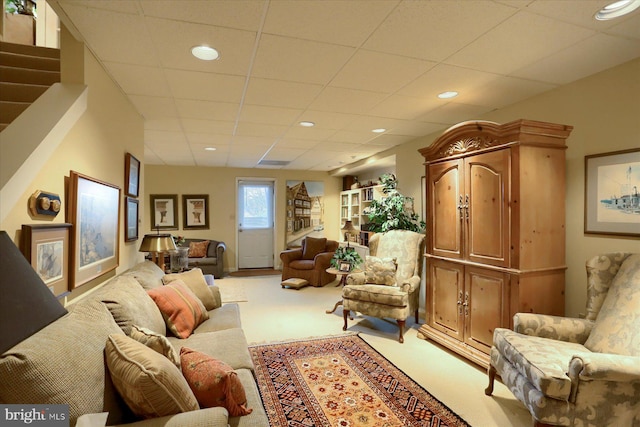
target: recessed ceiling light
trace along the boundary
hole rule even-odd
[[[384,128],[379,128],[377,129],[373,129],[372,132],[375,133],[382,133],[386,131],[386,129]]]
[[[609,4],[596,13],[595,18],[597,20],[608,20],[616,18],[630,13],[640,7],[640,0],[621,0]]]
[[[202,45],[200,46],[196,46],[191,49],[192,55],[199,59],[207,61],[215,60],[219,58],[219,54],[217,50],[208,46]]]
[[[208,151],[214,151],[218,150],[214,147],[205,147],[205,149],[203,150]]]
[[[440,93],[438,96],[438,98],[443,99],[447,99],[455,97],[458,95],[458,92],[454,91],[445,91],[447,92]]]
[[[299,122],[299,125],[305,127],[311,127],[315,126],[315,123],[310,121],[303,121]]]

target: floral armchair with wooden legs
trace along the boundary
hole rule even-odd
[[[611,253],[597,256],[587,262],[587,311],[585,319],[570,318],[524,313],[515,314],[513,331],[501,328],[495,329],[489,371],[489,385],[484,393],[491,396],[495,374],[500,375],[504,383],[531,413],[535,426],[554,425],[588,427],[640,426],[640,254]]]
[[[396,320],[399,326],[399,342],[404,343],[403,335],[406,319],[413,313],[417,324],[418,320],[419,296],[424,246],[424,234],[406,230],[392,230],[387,232],[374,234],[369,241],[370,256],[365,256],[364,271],[360,273],[350,274],[347,278],[342,294],[343,298],[343,307],[344,325],[343,330],[347,330],[347,320],[351,310],[356,311],[365,315],[381,318],[391,318]]]

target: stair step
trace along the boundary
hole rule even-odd
[[[60,71],[60,60],[56,58],[29,56],[7,52],[0,52],[0,65],[18,68],[36,69],[50,71]]]
[[[36,85],[4,82],[0,82],[0,101],[21,102],[33,102],[50,87],[46,85]]]
[[[60,72],[34,70],[11,67],[3,66],[0,65],[0,81],[4,82],[33,84],[44,85],[51,85],[54,83],[60,82]]]
[[[32,104],[29,102],[14,102],[0,101],[0,123],[10,123],[16,118],[25,110]]]
[[[7,52],[29,56],[36,56],[60,59],[60,50],[55,48],[50,48],[38,46],[34,46],[11,43],[4,42],[0,41],[0,52]]]

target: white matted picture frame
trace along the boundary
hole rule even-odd
[[[125,192],[127,196],[138,197],[139,193],[140,167],[141,164],[139,160],[130,153],[126,153],[125,158]]]
[[[70,289],[78,287],[115,269],[119,264],[119,241],[120,199],[121,189],[117,186],[76,172],[71,170],[69,184],[69,203],[67,209],[67,222],[73,224],[72,230],[71,247]]]
[[[198,195],[182,195],[183,207],[183,229],[209,229],[209,196],[206,194],[202,194]]]
[[[69,277],[70,231],[73,224],[67,223],[22,225],[22,252],[45,284],[57,298],[61,297],[69,293]]]
[[[631,149],[618,151],[585,156],[585,210],[584,233],[589,234],[598,234],[628,236],[640,236],[640,149]]]

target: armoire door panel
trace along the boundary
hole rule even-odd
[[[461,161],[450,161],[429,166],[430,203],[432,215],[428,218],[431,238],[430,240],[432,247],[429,252],[436,255],[457,258],[462,256],[462,247],[461,211],[459,207],[463,172]]]
[[[509,149],[495,151],[472,156],[465,160],[465,204],[467,211],[465,215],[466,226],[465,253],[467,259],[475,262],[500,266],[509,266],[509,181]]]
[[[465,281],[465,332],[465,342],[475,348],[488,353],[492,345],[494,329],[500,327],[509,327],[505,322],[507,317],[507,309],[505,305],[508,301],[508,286],[509,276],[501,272],[472,267],[467,267]]]
[[[460,340],[462,339],[464,320],[464,315],[462,306],[464,273],[463,266],[451,263],[444,262],[437,260],[428,260],[431,287],[430,312],[429,318],[431,326],[443,332]]]

